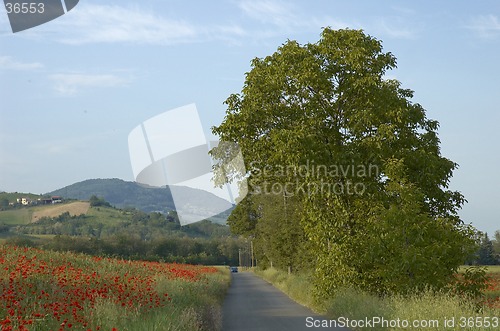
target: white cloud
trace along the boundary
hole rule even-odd
[[[388,18],[382,18],[377,21],[372,27],[376,34],[378,34],[392,38],[399,39],[413,39],[417,38],[419,29],[417,24],[413,24],[409,28],[408,20],[403,17],[392,17]]]
[[[58,93],[71,96],[76,94],[83,89],[96,88],[109,88],[118,87],[126,85],[131,80],[111,74],[91,74],[70,73],[66,74],[54,74],[49,77],[54,83],[54,88]]]
[[[268,29],[257,35],[260,37],[270,37],[274,34],[279,34],[284,31],[288,32],[305,31],[318,31],[323,27],[330,27],[334,29],[342,29],[346,28],[357,29],[364,29],[367,33],[385,36],[397,39],[416,39],[422,29],[422,24],[414,24],[415,11],[409,8],[395,7],[392,9],[398,14],[387,17],[379,18],[362,24],[354,21],[346,22],[327,15],[305,16],[303,13],[308,11],[279,0],[241,0],[238,4],[240,9],[250,18],[265,24],[274,25],[277,29],[271,31]]]
[[[300,7],[278,0],[242,0],[237,2],[237,6],[248,18],[259,21],[262,28],[255,29],[242,22],[232,22],[214,23],[205,25],[180,18],[167,17],[138,6],[103,5],[99,4],[81,3],[69,13],[48,24],[24,32],[19,35],[25,38],[45,41],[51,37],[56,41],[65,44],[76,45],[106,43],[124,43],[144,45],[166,45],[203,42],[217,40],[232,41],[239,44],[242,38],[250,38],[259,40],[299,31],[318,31],[322,27],[328,26],[337,29],[353,26],[337,20],[327,15],[304,16]]]
[[[467,27],[468,28],[475,31],[482,37],[486,38],[490,38],[495,37],[500,35],[500,21],[498,17],[490,14],[491,15],[485,15],[474,17],[471,22]]]
[[[28,63],[18,61],[13,58],[9,56],[0,56],[0,70],[32,70],[39,69],[45,67],[40,63],[36,62]]]
[[[321,27],[330,27],[334,29],[341,29],[349,27],[356,28],[353,25],[333,18],[329,16],[304,16],[300,8],[278,0],[259,0],[255,1],[249,0],[243,0],[238,3],[239,8],[250,18],[258,21],[262,23],[275,26],[277,29],[270,30],[269,27],[261,31],[253,31],[251,35],[260,38],[267,38],[282,34],[283,32],[310,31],[319,31]]]
[[[165,17],[136,6],[101,5],[82,3],[76,8],[53,23],[59,35],[57,42],[74,45],[102,43],[125,43],[147,45],[166,45],[201,42],[208,40],[220,39],[224,40],[238,38],[247,34],[245,30],[237,24],[223,25],[219,24],[204,26],[198,25],[182,19]],[[47,26],[47,28],[55,29]]]
[[[45,42],[49,39],[61,43],[75,45],[106,43],[125,43],[145,45],[166,45],[203,42],[213,40],[237,40],[249,34],[241,25],[233,23],[217,23],[205,25],[177,17],[169,17],[163,16],[151,9],[146,9],[138,5],[110,5],[94,4],[86,2],[80,2],[78,6],[66,14],[47,24],[40,25],[35,29],[29,29],[17,34],[16,37]],[[2,15],[0,5],[0,26],[9,25],[7,15]],[[5,35],[12,36],[9,26],[9,33],[5,32]],[[0,36],[4,35],[0,30]]]
[[[60,41],[70,44],[107,43],[125,42],[143,44],[167,44],[180,43],[191,40],[197,37],[198,33],[197,29],[192,25],[181,20],[167,19],[141,9],[137,7],[129,8],[113,5],[104,5],[82,4],[76,9],[72,11],[57,22],[66,28],[68,32]]]
[[[264,23],[270,23],[282,27],[287,27],[291,25],[296,25],[299,21],[296,16],[293,7],[285,3],[268,0],[253,1],[245,0],[238,3],[241,10],[251,18],[258,20]]]
[[[406,7],[399,5],[394,5],[390,7],[392,10],[402,15],[409,16],[413,16],[418,15],[418,14],[416,10],[412,8]]]

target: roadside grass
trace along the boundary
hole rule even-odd
[[[396,296],[381,297],[350,288],[339,289],[334,296],[323,302],[318,302],[314,299],[312,279],[312,274],[296,275],[289,275],[285,272],[276,269],[254,270],[256,274],[271,283],[295,301],[306,306],[319,313],[325,314],[328,318],[335,319],[341,317],[353,320],[378,319],[388,321],[397,320],[410,322],[408,329],[417,330],[482,330],[486,328],[477,323],[471,323],[470,318],[477,318],[482,321],[494,318],[500,318],[500,305],[497,306],[500,294],[500,273],[493,272],[497,268],[490,268],[487,276],[495,280],[486,292],[485,298],[493,300],[493,304],[488,301],[481,311],[477,310],[473,302],[464,302],[463,298],[445,293],[437,293],[431,290],[406,296]],[[370,330],[401,330],[402,328],[378,325],[374,325]],[[455,326],[450,328],[444,326],[445,320],[454,320]],[[414,321],[420,325],[411,325]]]
[[[314,289],[312,280],[313,274],[311,273],[289,274],[275,268],[270,268],[263,270],[258,268],[254,268],[253,272],[289,296],[293,300],[300,304],[310,308],[314,311],[320,313],[324,313],[325,309],[314,299],[313,292]]]
[[[93,317],[90,325],[99,326],[105,326],[114,327],[118,330],[142,331],[199,330],[222,330],[222,305],[230,280],[229,272],[224,268],[217,267],[219,273],[208,276],[206,282],[187,282],[183,280],[175,280],[159,277],[155,278],[155,290],[160,293],[167,293],[171,299],[171,305],[166,309],[160,309],[144,314],[118,306],[110,300],[102,300],[89,311]]]
[[[330,318],[346,317],[352,320],[373,320],[386,321],[385,325],[381,323],[372,325],[371,330],[401,330],[406,320],[408,323],[407,327],[402,329],[423,330],[484,330],[485,328],[474,323],[470,325],[469,317],[483,321],[499,316],[500,310],[486,307],[478,313],[473,303],[464,303],[461,298],[444,293],[438,293],[431,291],[405,296],[394,296],[382,298],[352,289],[344,289],[337,292],[335,296],[326,303],[327,309],[326,315]],[[453,319],[455,326],[446,327],[444,323]],[[399,327],[391,326],[391,322],[401,320]]]

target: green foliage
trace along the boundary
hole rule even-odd
[[[494,253],[496,258],[498,262],[499,265],[500,263],[500,230],[496,230],[495,233],[494,240],[492,241]]]
[[[315,256],[316,283],[317,295],[326,297],[333,294],[336,288],[353,287],[380,294],[406,292],[429,287],[443,288],[451,281],[456,270],[476,248],[475,229],[463,223],[457,213],[465,201],[461,193],[448,190],[448,183],[457,164],[439,154],[438,121],[428,119],[422,106],[412,102],[413,91],[401,88],[401,82],[383,78],[387,71],[396,67],[396,58],[390,53],[383,52],[380,41],[358,30],[335,30],[325,28],[318,43],[301,45],[295,41],[288,41],[269,57],[253,59],[241,93],[228,96],[226,116],[222,124],[212,130],[225,142],[236,143],[240,146],[247,166],[252,205],[248,203],[235,211],[230,223],[235,232],[254,235],[262,244],[259,252],[261,261],[268,260],[283,268],[298,260],[308,260],[308,256]],[[216,167],[223,167],[230,155],[216,148],[211,153],[220,160]],[[289,213],[280,201],[293,196],[295,212]],[[239,180],[240,173],[228,171],[226,180]],[[288,192],[275,193],[273,189],[282,187]],[[253,215],[257,211],[257,222]]]
[[[244,235],[252,238],[254,249],[254,254],[261,267],[272,266],[286,269],[290,272],[293,270],[308,269],[312,267],[312,257],[309,253],[310,249],[304,230],[300,224],[301,213],[300,206],[300,201],[293,197],[273,195],[251,194],[238,204],[227,220],[232,232],[239,235]]]
[[[239,235],[254,235],[257,222],[259,216],[252,198],[252,196],[246,196],[240,203],[236,205],[235,209],[232,211],[227,220],[227,223],[230,227],[232,233]]]
[[[243,242],[235,238],[224,238],[214,239],[181,237],[160,237],[146,241],[142,240],[138,234],[128,233],[118,233],[103,239],[87,238],[77,236],[57,235],[52,239],[37,245],[43,248],[58,251],[70,251],[100,256],[109,256],[118,257],[126,259],[170,262],[211,265],[238,265],[238,251],[243,246]],[[35,245],[32,241],[30,246]]]
[[[477,254],[477,258],[476,263],[480,265],[495,265],[500,264],[500,255],[496,251],[496,247],[498,247],[496,240],[492,241],[489,238],[486,232],[481,238],[479,249]]]
[[[9,200],[6,198],[0,198],[0,210],[2,210],[9,207]]]
[[[245,240],[231,236],[227,226],[213,223],[207,220],[181,227],[175,211],[165,215],[155,212],[149,214],[132,208],[124,210],[102,207],[92,207],[86,215],[78,215],[72,216],[67,212],[55,217],[43,217],[36,222],[23,225],[11,226],[5,225],[8,234],[7,242],[18,245],[37,246],[59,251],[72,251],[95,255],[115,256],[130,259],[137,259],[213,265],[214,264],[238,265],[238,251],[247,246]]]
[[[10,227],[8,225],[1,223],[0,224],[0,233],[4,233],[9,232]]]
[[[92,195],[89,200],[91,208],[92,207],[101,207],[99,206],[107,207],[111,207],[111,204],[108,202],[103,199],[105,198],[100,198],[95,195]]]
[[[30,238],[26,236],[19,235],[17,236],[13,236],[8,238],[5,242],[5,244],[10,245],[22,247],[35,247],[36,243]]]
[[[300,224],[300,219],[301,215],[297,198],[274,195],[252,195],[252,199],[257,202],[260,210],[258,222],[256,226],[255,243],[254,245],[258,253],[258,260],[261,260],[261,266],[272,266],[284,269],[290,272],[302,269],[309,269],[312,267],[311,258],[308,254],[309,249],[307,239],[303,229]]]
[[[467,267],[464,272],[459,275],[457,281],[455,285],[452,289],[457,294],[466,302],[471,303],[475,305],[477,311],[482,310],[485,293],[485,291],[488,287],[487,281],[488,279],[486,269],[483,267]]]

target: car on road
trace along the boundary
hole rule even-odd
[[[230,267],[230,271],[233,273],[237,273],[238,272],[238,268],[236,267]]]

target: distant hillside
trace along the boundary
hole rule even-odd
[[[118,179],[91,179],[73,184],[49,193],[49,195],[58,195],[65,198],[81,200],[88,200],[93,195],[103,198],[117,208],[132,207],[143,210],[147,212],[158,211],[164,211],[173,210],[174,206],[169,189],[163,188],[156,188],[146,187],[134,182],[129,182]]]
[[[133,207],[146,212],[160,211],[165,213],[175,209],[170,189],[167,187],[161,188],[151,187],[139,184],[135,182],[130,182],[114,178],[116,179],[91,179],[76,183],[49,193],[49,195],[58,195],[64,198],[83,200],[88,200],[93,195],[103,198],[115,207],[120,208]],[[176,192],[180,192],[184,195],[190,196],[198,202],[202,202],[206,206],[211,206],[216,210],[222,208],[232,208],[231,204],[227,201],[205,191],[184,187],[180,187],[176,186]],[[218,223],[225,223],[225,217],[216,217],[212,220]],[[227,212],[223,215],[227,217]]]

